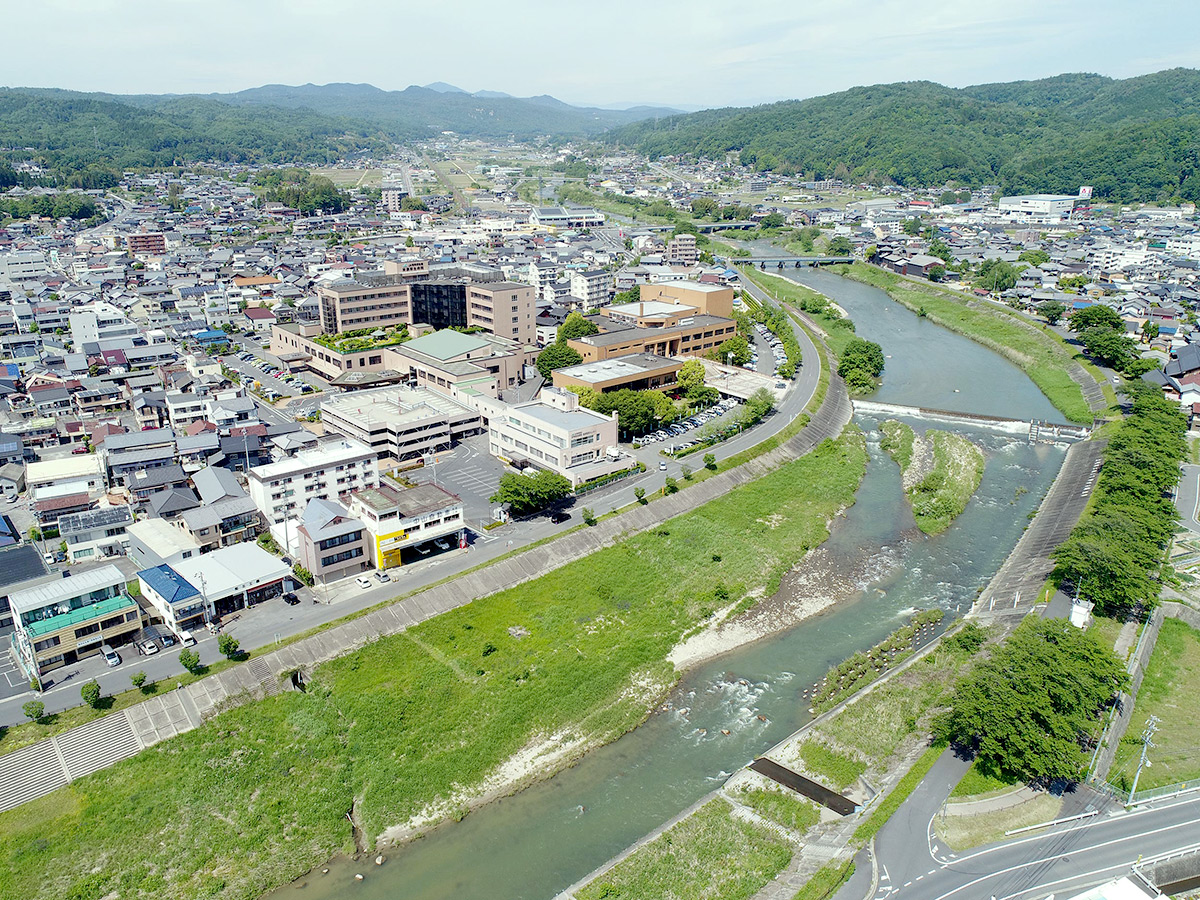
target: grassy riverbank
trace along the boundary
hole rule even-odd
[[[834,272],[881,289],[907,308],[946,328],[959,333],[999,353],[1023,370],[1050,401],[1072,422],[1092,423],[1092,411],[1080,387],[1068,374],[1068,366],[1079,361],[1071,348],[1053,334],[988,301],[958,294],[932,285],[921,284],[902,278],[894,273],[861,263],[831,267]]]
[[[619,863],[606,873],[575,893],[577,900],[669,898],[673,900],[743,900],[752,896],[788,864],[793,853],[790,843],[765,827],[736,817],[730,804],[722,799],[714,799]]]
[[[900,466],[905,492],[911,503],[916,525],[928,535],[942,534],[964,509],[981,482],[984,468],[983,452],[967,438],[954,433],[930,429],[924,437],[917,437],[910,426],[893,419],[880,424],[884,437],[881,445]]]
[[[863,437],[854,431],[696,510],[521,586],[474,602],[316,669],[307,694],[292,693],[232,709],[198,729],[0,817],[0,896],[94,900],[115,892],[124,898],[256,897],[354,844],[348,810],[368,843],[391,825],[464,813],[471,800],[557,766],[640,723],[653,699],[677,678],[665,656],[683,634],[740,596],[767,596],[805,551],[825,540],[829,518],[852,501],[867,462]]]

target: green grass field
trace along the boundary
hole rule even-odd
[[[0,814],[0,897],[98,899],[114,892],[123,898],[253,897],[308,870],[338,850],[353,850],[350,809],[369,843],[386,829],[432,809],[462,813],[463,789],[479,785],[510,755],[543,738],[591,743],[612,739],[640,723],[655,695],[677,678],[665,656],[682,635],[723,606],[752,591],[769,595],[796,560],[827,537],[827,521],[852,501],[867,462],[863,437],[854,431],[698,509],[516,588],[475,602],[317,668],[306,694],[292,693],[231,709],[198,729],[11,812]],[[508,631],[517,625],[529,633],[518,638]]]
[[[1074,359],[1074,352],[1054,334],[1039,328],[1005,309],[983,300],[973,301],[932,285],[923,285],[902,278],[896,274],[861,263],[833,267],[838,273],[879,288],[906,307],[1003,355],[1026,373],[1055,407],[1073,422],[1092,423],[1092,412],[1078,384],[1070,378],[1066,368]]]
[[[1010,777],[998,775],[991,772],[982,770],[977,760],[970,767],[949,795],[953,799],[957,798],[978,797],[990,794],[1001,793],[1011,789],[1018,783],[1013,781]]]
[[[608,872],[574,894],[580,900],[618,900],[622,898],[637,900],[743,900],[752,896],[790,862],[793,848],[773,831],[730,816],[731,807],[725,800],[716,799],[635,852]]]
[[[1200,720],[1195,713],[1195,699],[1200,693],[1200,632],[1177,619],[1167,618],[1163,623],[1136,699],[1131,721],[1110,772],[1109,782],[1123,788],[1132,782],[1141,751],[1140,734],[1149,715],[1157,715],[1161,721],[1153,739],[1155,747],[1149,751],[1150,767],[1144,768],[1138,783],[1138,791],[1200,778]]]
[[[743,783],[732,792],[735,799],[749,807],[762,817],[798,833],[802,833],[819,821],[820,812],[817,806],[811,802],[802,799],[793,792],[774,785],[770,787],[752,787]]]
[[[828,304],[828,299],[818,292],[780,277],[757,270],[752,267],[746,267],[741,270],[750,280],[770,295],[777,297],[780,302],[794,304],[799,307],[804,301],[818,305]],[[825,331],[825,340],[835,358],[839,358],[846,346],[855,336],[852,322],[832,309],[828,312],[812,312],[806,313]]]

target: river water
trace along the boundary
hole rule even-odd
[[[809,718],[801,692],[837,662],[883,638],[916,609],[936,606],[963,613],[1009,552],[1062,464],[1063,450],[979,429],[955,428],[985,448],[986,464],[982,485],[967,509],[943,535],[929,539],[913,528],[895,464],[878,448],[877,420],[859,415],[855,421],[867,435],[871,459],[855,505],[838,521],[826,546],[834,562],[860,574],[856,597],[785,632],[737,650],[689,673],[671,698],[671,710],[653,715],[645,724],[549,780],[479,810],[406,847],[390,851],[385,867],[341,860],[272,895],[275,900],[332,900],[348,889],[365,900],[521,900],[546,900],[718,786],[733,772],[798,728]],[[872,400],[1017,418],[1062,419],[1021,372],[999,356],[908,312],[879,291],[825,272],[805,270],[786,273],[833,297],[855,320],[860,335],[881,343],[888,358],[882,389]],[[355,871],[367,876],[361,884],[353,881]],[[919,431],[929,424],[909,419]]]

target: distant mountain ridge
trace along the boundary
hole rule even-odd
[[[381,153],[394,141],[427,138],[446,131],[487,138],[591,137],[646,115],[676,114],[677,110],[642,107],[631,111],[571,106],[547,95],[523,99],[485,90],[471,95],[449,84],[437,82],[426,87],[411,86],[402,91],[385,91],[368,84],[286,85],[272,84],[230,94],[190,95],[117,95],[46,88],[0,88],[0,147],[29,149],[59,175],[90,169],[104,170],[109,174],[90,185],[111,179],[111,173],[128,167],[178,165],[207,160],[279,164],[287,163],[322,164],[359,152]],[[0,164],[23,160],[29,153],[23,149],[0,152]]]
[[[650,155],[701,156],[718,159],[735,152],[742,162],[759,170],[804,173],[814,178],[837,177],[920,186],[952,181],[967,185],[998,184],[1010,192],[1053,191],[1074,194],[1081,185],[1095,186],[1097,197],[1128,200],[1200,199],[1200,71],[1176,69],[1120,80],[1093,74],[1066,74],[1045,79],[953,89],[927,81],[867,86],[801,101],[786,101],[748,108],[726,108],[642,121],[614,129],[603,140]]]

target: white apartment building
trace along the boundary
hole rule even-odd
[[[428,483],[403,490],[386,484],[374,489],[357,492],[350,497],[349,514],[364,525],[369,537],[368,545],[372,564],[381,570],[403,565],[403,551],[438,539],[459,541],[465,522],[464,507],[460,498],[436,485]]]
[[[110,303],[97,301],[71,313],[69,319],[72,340],[76,348],[80,348],[84,343],[93,343],[114,338],[133,337],[138,334],[138,326],[125,315],[123,311]]]
[[[379,478],[376,451],[359,441],[343,439],[320,444],[314,448],[299,451],[276,462],[251,468],[248,477],[249,492],[257,507],[270,524],[277,524],[300,516],[311,499],[318,498],[345,502],[350,492],[379,486]]]
[[[0,280],[10,280],[16,282],[28,280],[36,280],[46,277],[50,274],[44,254],[39,251],[12,251],[0,254]]]
[[[603,269],[573,270],[570,275],[570,296],[577,299],[583,308],[594,309],[606,304],[610,301],[614,281],[611,273]]]
[[[550,470],[567,477],[575,487],[586,481],[628,468],[634,463],[618,449],[617,413],[607,416],[580,406],[576,393],[555,388],[544,388],[536,401],[507,406],[493,401],[486,413],[489,419],[489,448],[493,455],[512,462],[528,462],[539,468]]]

